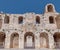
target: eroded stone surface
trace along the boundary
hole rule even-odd
[[[60,16],[59,13],[56,12],[54,7],[55,6],[51,4],[47,4],[45,8],[45,13],[43,14],[27,13],[23,14],[5,14],[1,13],[0,16],[0,38],[1,36],[0,41],[0,45],[1,47],[0,48],[36,48],[34,49],[41,48],[52,48],[50,49],[55,48],[60,48],[60,22],[59,24],[60,20],[59,21]],[[56,33],[58,34],[54,36],[55,33]],[[31,46],[30,44],[31,41]]]

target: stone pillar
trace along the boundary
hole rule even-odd
[[[54,48],[54,40],[53,35],[49,34],[49,48],[52,48],[50,49]]]
[[[8,35],[6,35],[5,42],[5,48],[10,48],[10,36]]]
[[[19,48],[24,48],[24,34],[23,36],[19,36]]]
[[[38,48],[40,48],[40,42],[39,38],[40,39],[38,34],[35,38],[35,46],[36,50]]]
[[[13,20],[14,17],[13,16],[13,13],[10,17],[10,23],[12,26],[13,23],[14,18]]]

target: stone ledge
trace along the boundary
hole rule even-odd
[[[44,48],[36,49],[23,49],[15,48],[12,48],[8,49],[0,49],[1,50],[60,50],[60,49],[48,49]]]

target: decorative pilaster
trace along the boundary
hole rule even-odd
[[[19,48],[24,48],[24,37],[22,36],[23,37],[19,36]]]
[[[54,48],[54,40],[53,35],[50,34],[49,37],[49,48]]]
[[[5,42],[5,48],[10,48],[10,35],[6,35]]]
[[[38,39],[40,39],[38,35],[35,37],[35,46],[36,50],[38,48],[40,48],[40,40]]]

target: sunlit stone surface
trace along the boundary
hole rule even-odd
[[[56,12],[55,8],[53,4],[48,4],[45,6],[45,10],[44,14],[37,14],[30,12],[32,13],[18,14],[9,14],[5,13],[4,15],[4,13],[0,13],[0,49],[6,50],[4,49],[9,48],[7,50],[11,49],[12,50],[17,50],[15,49],[21,50],[19,49],[23,50],[27,49],[31,49],[35,50],[36,49],[40,50],[41,48],[41,50],[46,49],[46,50],[50,49],[48,50],[60,49],[60,14]]]

